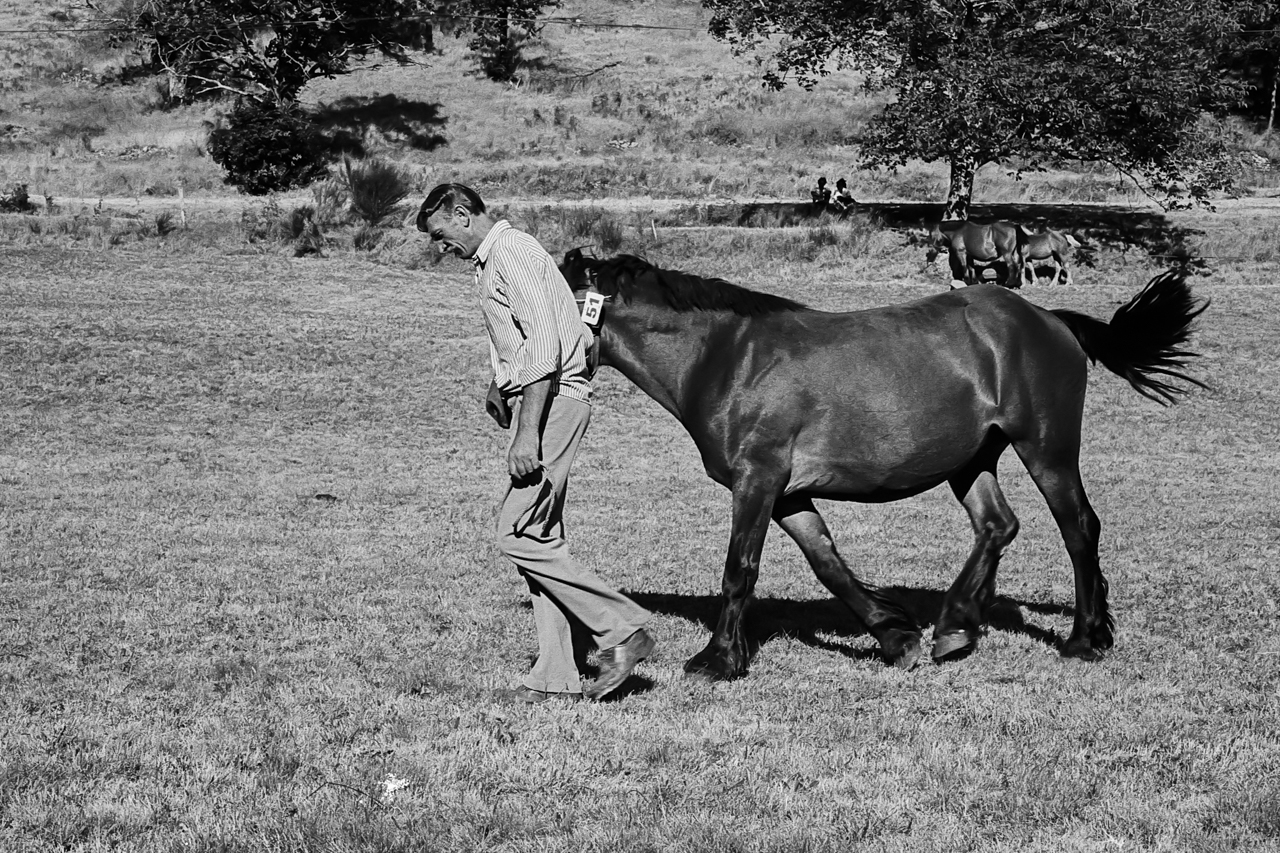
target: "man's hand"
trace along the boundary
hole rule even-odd
[[[540,443],[536,430],[532,431],[518,425],[516,434],[509,451],[508,458],[509,472],[512,479],[518,481],[523,481],[532,477],[532,475],[541,470]]]
[[[485,405],[486,411],[502,429],[508,429],[511,422],[511,409],[501,394],[494,379],[490,384]]]
[[[541,470],[541,433],[543,416],[548,404],[551,380],[549,376],[523,386],[516,433],[508,454],[509,473],[513,480],[520,481],[530,478]]]

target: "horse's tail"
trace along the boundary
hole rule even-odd
[[[1063,232],[1066,242],[1073,248],[1080,248],[1082,245],[1080,241],[1072,234],[1068,232]]]
[[[1168,271],[1154,278],[1135,296],[1116,311],[1109,323],[1069,310],[1056,310],[1052,312],[1066,324],[1092,362],[1100,362],[1107,368],[1128,381],[1139,393],[1164,405],[1174,402],[1186,389],[1170,383],[1165,377],[1181,380],[1203,388],[1205,384],[1181,372],[1188,360],[1199,355],[1182,348],[1193,332],[1193,322],[1208,306],[1209,302],[1195,299],[1186,280],[1186,271]]]

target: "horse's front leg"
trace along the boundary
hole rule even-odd
[[[784,482],[778,471],[754,471],[749,474],[736,477],[733,487],[733,514],[731,535],[722,583],[722,607],[716,627],[708,645],[685,664],[687,675],[712,680],[729,680],[746,674],[750,655],[743,627],[743,616],[757,579],[761,552],[775,502]]]

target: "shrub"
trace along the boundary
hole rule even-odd
[[[164,237],[176,230],[177,226],[174,215],[171,211],[166,210],[157,215],[154,223],[157,236]]]
[[[283,213],[277,202],[273,198],[260,210],[253,208],[246,208],[241,215],[240,226],[245,239],[251,243],[280,240],[282,231],[280,224]]]
[[[316,184],[312,189],[315,212],[315,221],[322,226],[342,225],[346,223],[350,195],[341,181],[330,179]]]
[[[12,191],[6,194],[0,194],[0,212],[17,213],[31,213],[36,209],[29,201],[28,186],[25,184],[19,184],[14,186]]]
[[[355,161],[345,157],[339,172],[339,179],[346,189],[350,199],[351,208],[369,225],[376,225],[395,212],[396,206],[406,198],[411,190],[409,176],[402,170],[393,164],[381,160]]]
[[[600,220],[598,226],[598,234],[601,250],[608,255],[616,254],[623,244],[624,238],[623,225],[610,216],[605,214]]]
[[[226,170],[225,181],[253,196],[307,185],[324,173],[317,134],[298,108],[292,106],[264,105],[246,99],[239,101],[231,112],[210,132],[208,149],[212,159]]]
[[[373,251],[379,244],[384,234],[383,230],[376,226],[365,223],[360,226],[353,235],[353,246],[356,250],[365,251]]]

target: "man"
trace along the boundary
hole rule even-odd
[[[848,189],[844,178],[839,178],[836,183],[836,192],[832,201],[832,205],[836,212],[842,214],[846,212],[854,206],[856,202],[854,198]]]
[[[591,382],[587,359],[588,331],[581,320],[571,291],[552,258],[534,238],[489,215],[479,194],[468,187],[453,183],[436,186],[426,197],[415,223],[441,251],[474,261],[494,373],[485,407],[501,427],[509,428],[515,402],[515,430],[506,459],[511,480],[498,514],[497,533],[500,550],[514,563],[530,588],[539,646],[539,657],[522,685],[510,694],[518,701],[535,703],[557,698],[601,698],[620,686],[637,664],[651,653],[655,644],[644,628],[650,614],[572,560],[565,539],[562,515],[571,466],[590,417]],[[573,642],[574,622],[587,629],[601,650],[599,677],[583,689]]]
[[[816,187],[811,190],[811,198],[816,211],[820,212],[828,206],[831,198],[831,191],[826,185],[826,178],[823,176],[818,179]]]

